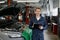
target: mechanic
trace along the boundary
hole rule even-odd
[[[31,17],[31,19],[30,19],[29,28],[31,28],[32,29],[32,40],[44,40],[44,34],[43,33],[44,30],[47,29],[47,23],[44,17],[41,16],[41,8],[38,7],[35,8],[34,13],[35,15],[33,17]],[[37,26],[38,28],[36,28],[34,29],[34,26],[33,26],[34,24],[41,24],[41,26],[39,26],[39,27]],[[38,29],[39,28],[39,29]]]

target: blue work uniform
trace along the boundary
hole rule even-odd
[[[32,17],[30,21],[29,28],[31,28],[32,30],[32,40],[44,40],[44,37],[43,32],[46,28],[47,30],[47,23],[44,17],[41,16],[41,17],[38,21],[35,16],[33,17]],[[32,26],[32,25],[36,23],[37,24],[42,24],[43,28],[42,30],[38,29],[33,29]],[[37,25],[37,27],[38,27],[38,26]]]

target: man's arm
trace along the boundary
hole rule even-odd
[[[45,25],[38,27],[42,30],[48,29],[47,28],[47,23],[45,19],[46,18],[43,18],[44,23],[43,24]]]
[[[33,18],[31,18],[29,24],[29,28],[32,29],[33,27],[32,28],[33,22]]]
[[[44,17],[44,25],[43,29],[45,30],[49,27],[48,26],[46,19]]]

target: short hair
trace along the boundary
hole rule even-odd
[[[18,14],[22,14],[21,10],[20,12],[19,10]]]
[[[36,9],[40,9],[41,11],[41,8],[40,7],[36,7],[35,10],[36,12]]]

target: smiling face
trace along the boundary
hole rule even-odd
[[[41,9],[40,8],[36,8],[35,11],[35,12],[36,15],[40,15],[41,13]]]

